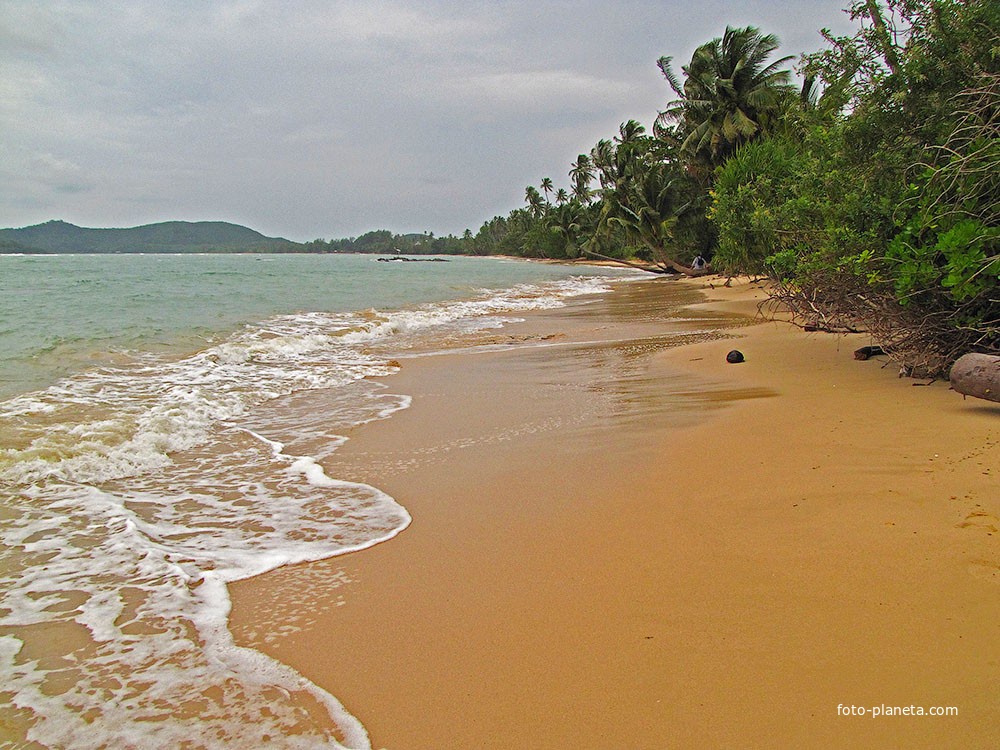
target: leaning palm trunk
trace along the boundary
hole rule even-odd
[[[582,253],[589,257],[616,263],[648,272],[659,274],[678,273],[690,277],[696,277],[706,275],[713,272],[709,266],[699,269],[687,266],[663,254],[663,250],[650,246],[653,256],[652,266],[627,259],[617,258],[599,253],[586,247],[581,248]]]
[[[652,266],[627,259],[619,258],[602,254],[586,248],[582,248],[582,252],[586,256],[619,264],[652,273],[668,273],[667,270],[659,266]]]
[[[708,265],[700,269],[685,265],[666,254],[664,249],[651,243],[647,242],[647,246],[651,251],[655,264],[662,268],[691,277],[706,275],[712,271]]]

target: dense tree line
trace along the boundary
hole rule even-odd
[[[668,56],[657,61],[671,95],[651,128],[629,120],[570,164],[567,187],[557,187],[550,177],[525,189],[525,204],[457,238],[372,232],[355,239],[310,242],[312,251],[497,254],[558,259],[603,258],[692,276],[706,271],[767,276],[801,322],[833,330],[866,330],[911,373],[940,374],[965,351],[1000,352],[1000,265],[998,214],[1000,195],[1000,3],[991,0],[852,0],[847,11],[858,27],[854,35],[838,38],[825,31],[826,48],[798,60],[799,85],[793,83],[789,57],[779,57],[779,40],[753,27],[726,29],[723,35],[700,46],[678,72]]]
[[[1000,262],[998,214],[1000,195],[1000,65],[1000,2],[982,0],[854,0],[847,10],[859,28],[853,36],[835,37],[824,31],[829,46],[799,61],[802,84],[794,87],[777,39],[753,27],[733,28],[698,48],[678,76],[667,56],[658,61],[673,96],[649,132],[636,121],[625,122],[611,140],[601,140],[571,166],[568,189],[556,188],[550,178],[526,189],[525,206],[486,222],[477,234],[457,240],[469,252],[555,258],[602,257],[647,264],[662,271],[696,274],[695,257],[708,258],[714,271],[767,275],[777,282],[777,292],[805,322],[831,329],[867,329],[912,372],[940,374],[964,351],[1000,352]]]
[[[469,252],[469,243],[465,241],[472,238],[471,232],[467,231],[464,239],[450,235],[443,237],[435,237],[433,233],[414,233],[399,235],[386,230],[375,230],[357,237],[327,240],[317,239],[304,244],[304,251],[314,253],[365,253],[391,255],[396,254],[461,254]]]
[[[822,96],[805,98],[782,127],[740,148],[717,170],[710,216],[719,234],[716,262],[724,271],[768,274],[779,282],[779,294],[803,319],[833,328],[865,328],[912,373],[942,374],[959,355],[971,351],[1000,353],[1000,264],[998,213],[1000,194],[1000,59],[1000,5],[993,0],[891,0],[884,10],[873,0],[864,0],[849,8],[861,27],[853,37],[829,38],[829,48],[804,59],[806,79],[821,84]]]
[[[709,215],[715,171],[742,145],[765,136],[781,124],[796,100],[789,84],[790,72],[780,68],[789,58],[767,61],[779,44],[775,38],[751,27],[726,30],[726,34],[699,47],[689,64],[682,67],[683,85],[666,56],[657,62],[675,96],[649,132],[634,119],[622,124],[614,138],[600,140],[588,153],[580,154],[568,173],[570,189],[555,189],[551,179],[526,189],[525,206],[486,223],[472,241],[476,251],[556,258],[600,257],[641,263],[663,272],[697,273],[691,264],[697,256],[710,257],[718,243],[717,229]]]

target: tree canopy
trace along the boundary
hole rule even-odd
[[[566,188],[545,177],[525,190],[525,204],[458,238],[410,237],[410,249],[564,259],[602,257],[664,273],[696,274],[692,259],[702,255],[714,271],[763,275],[774,279],[776,293],[805,322],[834,330],[867,330],[912,373],[940,374],[965,351],[1000,352],[1000,262],[998,212],[1000,197],[1000,3],[991,0],[851,0],[846,10],[857,26],[853,35],[835,36],[824,30],[825,47],[797,61],[798,86],[777,37],[755,27],[727,27],[722,35],[699,46],[677,73],[670,55],[655,61],[666,81],[664,108],[650,129],[633,119],[577,157],[568,170]],[[325,244],[328,250],[399,246],[400,238],[378,234]]]
[[[824,31],[826,46],[798,61],[799,85],[793,85],[789,55],[781,56],[779,39],[753,26],[734,28],[699,46],[678,74],[669,55],[657,60],[671,96],[649,132],[634,119],[621,124],[618,134],[600,141],[570,165],[568,190],[556,189],[549,177],[526,190],[526,206],[487,222],[471,242],[475,251],[555,258],[600,257],[645,264],[652,270],[690,274],[696,254],[710,259],[713,271],[770,275],[780,296],[804,322],[833,329],[869,330],[912,373],[939,374],[964,351],[1000,352],[1000,264],[998,212],[1000,197],[1000,65],[1000,4],[992,0],[852,0],[846,9],[856,24],[855,34],[839,37]]]
[[[767,273],[779,281],[779,295],[805,320],[831,327],[869,330],[910,374],[942,374],[958,356],[970,351],[1000,352],[1000,261],[998,211],[1000,197],[1000,106],[1000,4],[985,0],[890,0],[884,9],[872,0],[863,0],[849,6],[860,29],[851,37],[828,37],[829,47],[804,59],[804,70],[825,85],[825,106],[798,113],[798,127],[742,147],[719,168],[710,215],[720,231],[716,265],[733,272]]]
[[[768,62],[779,46],[777,38],[754,27],[737,28],[727,27],[724,35],[698,47],[690,63],[682,67],[685,78],[683,85],[672,70],[670,56],[661,57],[657,64],[677,98],[670,103],[657,122],[661,136],[679,140],[681,153],[691,165],[701,169],[707,177],[742,145],[766,134],[780,119],[784,102],[792,93],[789,70],[781,68],[793,58],[787,56]]]

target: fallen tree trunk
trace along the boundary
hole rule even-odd
[[[880,356],[888,353],[880,346],[871,345],[873,346],[864,346],[854,351],[854,360],[864,361],[874,356]]]
[[[669,271],[659,267],[641,263],[634,262],[626,259],[616,258],[598,253],[594,251],[582,248],[582,252],[588,256],[599,259],[612,262],[641,270],[647,272],[657,274],[665,274]]]
[[[1000,356],[972,353],[960,357],[951,368],[950,379],[952,388],[959,393],[1000,403]]]

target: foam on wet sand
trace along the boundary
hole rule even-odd
[[[683,324],[668,332],[655,313],[666,282],[630,284],[593,302],[532,314],[501,334],[532,345],[406,358],[399,373],[384,380],[391,392],[412,396],[411,408],[352,430],[347,443],[323,462],[326,474],[378,487],[406,507],[414,521],[397,538],[357,554],[284,570],[233,585],[232,627],[238,643],[257,647],[331,692],[365,725],[373,746],[401,750],[494,748],[835,747],[989,747],[1000,743],[1000,478],[1000,406],[960,398],[942,382],[918,388],[876,359],[858,363],[850,353],[868,339],[806,333],[778,321],[712,333],[724,315],[753,313],[765,293],[750,283],[714,289],[699,279]],[[841,705],[958,707],[958,716],[848,716]],[[265,638],[261,620],[280,621],[295,620],[282,639]],[[741,349],[745,363],[726,364],[727,351]]]

